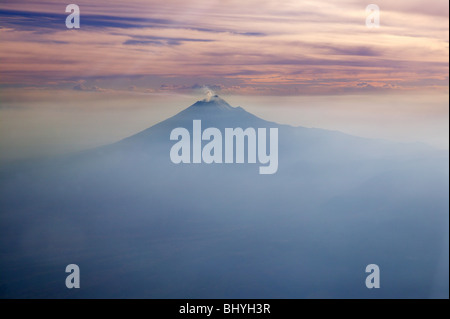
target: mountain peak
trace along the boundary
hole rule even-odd
[[[212,95],[202,100],[198,101],[190,107],[195,108],[206,108],[210,109],[215,108],[225,111],[226,110],[231,110],[236,109],[230,105],[224,100],[217,95]]]
[[[224,100],[220,98],[217,94],[213,95],[208,95],[205,99],[201,100],[205,102],[209,102],[218,101],[216,100],[224,101]]]
[[[201,120],[203,127],[228,128],[235,127],[273,127],[278,124],[265,121],[239,107],[233,107],[217,95],[210,95],[206,98],[195,103],[171,117],[128,138],[123,141],[161,140],[165,140],[169,134],[171,130],[177,127],[192,128],[192,120]]]

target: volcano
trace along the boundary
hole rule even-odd
[[[5,298],[360,298],[407,298],[448,297],[448,154],[423,145],[398,143],[361,138],[333,131],[284,125],[264,120],[238,107],[233,107],[217,95],[197,102],[174,116],[143,131],[110,145],[48,161],[4,168],[0,175],[1,196],[0,201],[0,297]],[[174,164],[169,157],[174,142],[169,139],[173,128],[184,127],[191,133],[193,120],[201,120],[203,127],[228,128],[277,128],[279,133],[279,161],[277,174],[259,175],[251,163],[236,163],[228,165],[200,164]],[[369,290],[365,285],[365,266],[376,263],[380,267],[382,288]],[[64,268],[69,264],[78,264],[81,272],[81,289],[66,289]]]

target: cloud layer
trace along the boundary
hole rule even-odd
[[[146,1],[136,0],[111,4],[107,1],[77,1],[81,11],[81,29],[70,29],[65,28],[65,5],[59,1],[49,0],[44,2],[19,1],[0,4],[0,61],[0,84],[4,86],[78,86],[78,90],[127,89],[132,85],[137,91],[184,90],[199,83],[218,86],[222,92],[243,94],[332,94],[360,92],[433,90],[448,91],[448,3],[444,1],[377,1],[381,11],[381,28],[370,29],[365,26],[365,2],[359,1],[322,2],[312,1],[241,1]]]

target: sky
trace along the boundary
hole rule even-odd
[[[77,1],[80,11],[80,29],[66,29],[66,3],[59,0],[33,1],[18,1],[0,2],[0,139],[1,157],[16,158],[34,154],[45,145],[67,150],[109,143],[146,127],[195,102],[207,87],[231,100],[235,105],[248,106],[256,114],[288,124],[336,129],[356,135],[397,140],[425,142],[448,150],[448,135],[441,133],[448,128],[448,83],[449,25],[448,2],[441,0],[421,0],[375,1],[380,9],[380,28],[367,28],[366,22],[368,2],[352,0],[330,1],[176,0],[160,1]],[[77,131],[81,124],[90,138]]]

